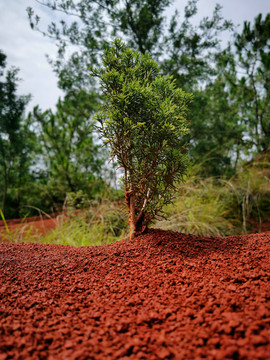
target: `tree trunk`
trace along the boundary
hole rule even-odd
[[[130,231],[129,235],[130,239],[133,239],[135,236],[136,238],[136,222],[135,205],[135,196],[134,194],[130,194],[129,197],[129,227]]]
[[[130,232],[129,234],[130,240],[134,239],[137,236],[143,233],[147,228],[143,223],[144,217],[144,213],[140,214],[140,216],[136,215],[135,208],[135,195],[131,193],[132,194],[126,194],[126,198],[128,199],[129,213],[129,228]]]
[[[72,192],[76,192],[75,189],[75,188],[68,174],[68,171],[66,171],[65,174],[66,179],[69,187]]]

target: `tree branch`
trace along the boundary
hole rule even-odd
[[[66,10],[62,9],[58,7],[56,7],[54,8],[51,4],[47,3],[45,3],[39,0],[34,0],[41,5],[56,11],[65,13],[67,15],[75,16],[79,18],[81,18],[81,15],[77,14],[78,13],[73,13]]]

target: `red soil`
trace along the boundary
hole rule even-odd
[[[132,241],[125,239],[114,244],[97,247],[74,247],[50,245],[0,243],[0,359],[47,359],[51,360],[64,359],[204,359],[270,359],[270,233],[222,238],[204,238],[161,230],[152,230]]]
[[[270,218],[269,216],[264,219],[264,220],[261,224],[256,221],[251,219],[249,220],[252,225],[253,225],[252,229],[252,233],[265,232],[270,231]]]
[[[65,214],[63,211],[58,213],[54,213],[47,216],[40,216],[28,217],[24,219],[11,219],[6,221],[9,231],[14,232],[12,231],[22,229],[22,234],[30,229],[35,233],[44,234],[53,229],[57,226],[58,221],[58,217]],[[4,222],[0,219],[0,240],[1,238],[1,234],[6,234],[6,230]]]

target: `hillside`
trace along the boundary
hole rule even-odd
[[[0,243],[0,359],[78,359],[227,359],[270,359],[270,232],[259,234],[220,238],[206,238],[159,230],[151,230],[146,234],[138,237],[133,241],[126,239],[110,245],[95,247],[73,247],[54,245]]]

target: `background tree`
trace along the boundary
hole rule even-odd
[[[43,112],[37,107],[34,110],[30,117],[36,125],[40,147],[41,160],[44,164],[44,170],[46,173],[47,181],[46,185],[47,193],[53,203],[61,207],[67,194],[71,192],[75,193],[81,191],[86,194],[91,198],[98,194],[105,185],[105,183],[101,178],[102,167],[106,158],[106,154],[94,140],[92,115],[97,106],[97,102],[96,95],[92,93],[88,94],[84,91],[76,92],[73,91],[66,95],[64,99],[58,101],[55,113],[50,110]]]
[[[198,92],[205,84],[213,79],[216,74],[215,69],[215,57],[220,51],[221,34],[227,30],[231,31],[233,27],[232,23],[228,20],[224,20],[221,14],[221,6],[217,4],[211,17],[206,17],[201,20],[198,27],[192,24],[192,19],[198,12],[197,6],[198,0],[189,0],[184,9],[183,20],[177,10],[171,19],[167,29],[167,34],[164,38],[163,50],[164,48],[163,59],[161,62],[162,70],[169,75],[173,75],[177,81],[177,85],[185,90]],[[193,101],[196,101],[196,93]]]
[[[201,91],[197,92],[190,117],[192,121],[190,140],[191,144],[190,149],[193,158],[203,162],[202,173],[206,176],[231,176],[236,172],[239,160],[269,152],[270,126],[270,92],[270,35],[269,31],[270,23],[270,13],[263,19],[260,14],[255,18],[253,26],[250,22],[245,22],[242,34],[235,33],[233,42],[229,44],[227,48],[215,56],[215,76]],[[202,161],[202,154],[206,155]]]
[[[182,180],[187,168],[187,158],[180,144],[181,139],[188,131],[186,117],[187,106],[191,100],[191,95],[176,87],[172,77],[161,76],[159,67],[151,57],[149,53],[142,54],[137,51],[131,50],[119,40],[115,40],[112,47],[104,52],[103,67],[93,70],[93,74],[99,78],[105,99],[102,109],[104,109],[95,116],[100,124],[99,131],[111,148],[111,157],[115,158],[124,172],[125,195],[129,213],[130,238],[133,238],[144,230],[147,226],[162,210],[163,206],[172,201],[174,186],[176,182]]]
[[[266,15],[265,20],[260,13],[254,20],[253,27],[250,22],[245,22],[243,30],[241,34],[235,34],[234,49],[235,47],[235,57],[232,53],[230,58],[234,57],[234,63],[231,61],[227,63],[227,76],[229,85],[233,89],[238,97],[239,107],[239,113],[242,121],[247,125],[247,134],[250,147],[254,147],[257,153],[268,152],[270,147],[270,14]]]
[[[205,177],[230,177],[236,172],[239,161],[246,147],[244,136],[247,127],[240,121],[239,107],[239,103],[235,97],[235,92],[228,85],[223,73],[218,69],[218,76],[202,90],[195,93],[196,102],[194,103],[189,117],[192,119],[190,129],[190,133],[188,139],[190,145],[189,148],[191,158],[195,159],[197,164],[199,165],[197,170],[199,174]]]
[[[69,0],[45,1],[39,0],[38,3],[43,5],[50,9],[64,16],[58,24],[54,22],[50,24],[46,31],[39,28],[39,18],[29,6],[27,10],[31,27],[56,40],[58,48],[58,59],[51,62],[59,78],[59,86],[65,90],[76,87],[92,88],[93,80],[87,77],[88,67],[94,64],[100,64],[102,53],[109,45],[112,40],[116,37],[122,38],[130,47],[138,50],[142,53],[150,52],[155,60],[161,65],[165,74],[172,75],[176,78],[179,86],[186,87],[190,90],[202,80],[209,77],[212,71],[211,66],[211,60],[218,49],[220,41],[219,34],[232,27],[231,22],[224,20],[221,15],[221,7],[217,5],[212,16],[204,18],[198,26],[192,26],[191,19],[196,15],[198,0],[188,0],[182,16],[177,10],[168,23],[164,13],[174,1],[168,0],[107,0],[91,1],[83,0],[77,1]],[[66,51],[69,45],[76,45],[76,49],[70,57]]]
[[[19,79],[17,75],[19,70],[13,67],[5,72],[6,62],[6,55],[0,51],[0,142],[0,184],[1,208],[7,217],[18,215],[21,199],[21,190],[23,185],[30,179],[31,152],[34,142],[34,135],[23,116],[26,106],[30,99],[30,96],[17,96],[17,88]],[[6,211],[8,202],[8,211]]]
[[[89,66],[100,62],[103,51],[116,36],[123,38],[133,47],[138,48],[143,54],[146,50],[160,55],[159,43],[164,25],[165,18],[163,13],[165,9],[172,2],[169,0],[127,0],[123,1],[117,0],[108,0],[92,1],[82,0],[78,2],[71,0],[60,0],[56,1],[38,1],[38,3],[43,5],[56,12],[60,13],[64,16],[59,23],[51,23],[46,30],[39,30],[39,16],[34,14],[33,10],[29,7],[27,10],[31,27],[56,40],[58,47],[58,57],[57,61],[51,61],[52,64],[59,77],[59,86],[65,90],[79,86],[88,87],[92,88],[92,84],[87,75]],[[66,53],[66,50],[70,44],[76,45],[76,49],[69,58]]]

